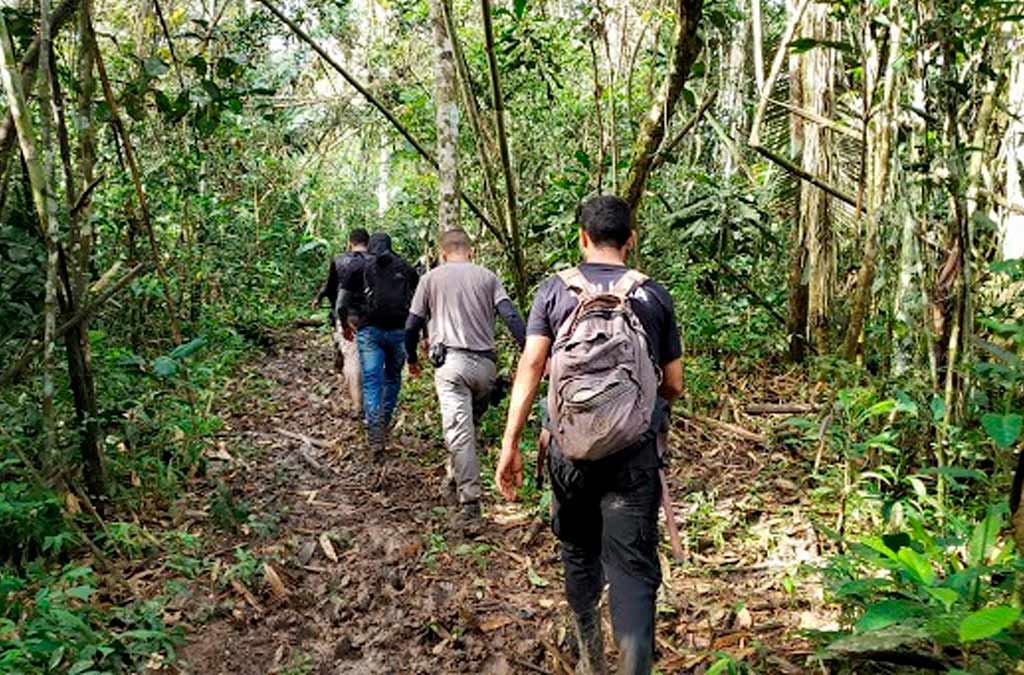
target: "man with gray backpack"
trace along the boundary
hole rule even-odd
[[[576,212],[584,263],[547,279],[539,288],[527,323],[527,340],[515,380],[495,483],[506,499],[515,499],[524,474],[519,442],[545,369],[549,369],[548,408],[552,441],[547,457],[554,502],[552,528],[561,543],[567,601],[574,612],[581,653],[580,673],[606,673],[598,603],[605,581],[609,586],[609,604],[620,657],[618,673],[631,674],[650,673],[654,658],[655,597],[662,578],[658,557],[657,514],[661,497],[660,466],[656,440],[671,404],[683,390],[682,348],[670,295],[663,287],[625,265],[635,241],[628,204],[616,196],[598,196],[583,203]]]

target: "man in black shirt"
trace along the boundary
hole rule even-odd
[[[548,462],[554,500],[552,527],[561,543],[567,599],[576,617],[583,673],[605,673],[598,603],[604,583],[608,582],[613,626],[620,653],[619,673],[649,673],[653,665],[655,597],[662,578],[657,553],[657,516],[661,494],[656,436],[673,401],[681,395],[683,386],[682,349],[670,294],[661,286],[648,279],[627,297],[644,328],[654,360],[663,374],[650,430],[639,443],[599,460],[569,461],[552,442]],[[511,395],[509,415],[494,483],[508,500],[515,499],[523,471],[519,443],[557,334],[577,306],[578,299],[559,276],[553,276],[540,285],[527,325],[527,340]],[[635,244],[628,205],[618,197],[600,196],[583,203],[577,213],[584,263],[578,267],[589,284],[608,290],[626,273],[628,253]]]
[[[362,414],[362,388],[361,367],[352,329],[347,322],[337,320],[336,307],[343,280],[347,279],[354,269],[361,266],[367,254],[369,235],[365,228],[355,228],[350,233],[348,239],[348,251],[333,258],[329,266],[327,279],[313,302],[313,307],[317,309],[324,298],[328,299],[330,306],[329,316],[335,348],[335,368],[343,374],[350,401],[356,414]]]
[[[362,367],[364,417],[366,425],[368,445],[375,458],[381,458],[397,404],[406,357],[405,348],[405,327],[411,300],[420,279],[414,269],[392,250],[390,237],[383,233],[375,233],[369,238],[368,257],[359,265],[353,266],[346,278],[342,279],[337,312],[339,321],[357,328],[356,340]],[[350,323],[350,312],[358,313]]]

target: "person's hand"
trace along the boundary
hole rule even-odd
[[[422,374],[422,369],[421,365],[418,361],[416,362],[408,362],[408,369],[411,377],[415,378],[419,378]]]
[[[513,501],[517,500],[517,492],[523,481],[523,466],[521,454],[519,448],[519,440],[505,438],[495,474],[495,483],[505,500]]]

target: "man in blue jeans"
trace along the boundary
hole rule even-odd
[[[382,456],[398,400],[402,371],[406,361],[404,329],[412,297],[418,282],[418,273],[392,250],[390,237],[382,232],[370,236],[367,256],[362,265],[352,266],[342,281],[342,290],[339,294],[337,312],[339,320],[351,331],[354,323],[362,370],[364,414],[368,446],[376,459]],[[351,321],[350,310],[359,306],[357,321]]]

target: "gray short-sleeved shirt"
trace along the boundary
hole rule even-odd
[[[430,271],[420,280],[410,308],[411,313],[427,319],[430,342],[451,348],[478,351],[492,351],[495,347],[495,321],[498,305],[510,298],[497,276],[486,268],[467,262],[445,263]]]

